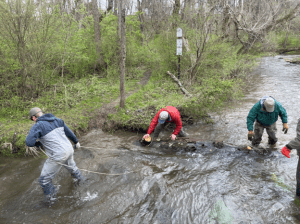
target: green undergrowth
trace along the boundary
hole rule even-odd
[[[277,35],[278,41],[278,43],[279,47],[283,47],[285,42],[286,41],[286,48],[299,48],[300,43],[299,34],[290,34],[287,39],[287,41],[286,38],[286,32],[281,32]]]
[[[224,57],[214,58],[214,60],[208,58],[204,59],[202,65],[201,76],[189,86],[187,78],[183,76],[181,81],[186,90],[193,95],[190,97],[184,95],[176,82],[168,76],[165,69],[164,72],[160,66],[152,71],[152,75],[147,85],[143,87],[137,92],[133,94],[126,99],[126,108],[118,111],[116,114],[112,114],[108,117],[110,122],[114,123],[114,126],[128,130],[136,130],[145,132],[148,128],[151,121],[157,112],[162,108],[169,105],[177,107],[181,114],[184,125],[191,117],[193,120],[204,119],[210,122],[209,113],[219,111],[231,102],[242,98],[249,72],[257,66],[259,55],[254,56],[244,55],[237,56],[234,51]],[[217,68],[213,63],[218,64]],[[176,71],[171,70],[176,75]]]
[[[32,101],[28,101],[24,102],[20,99],[15,99],[19,101],[15,103],[16,107],[1,107],[0,126],[0,156],[15,157],[23,156],[25,151],[25,139],[34,122],[28,119],[28,112],[33,107],[39,107],[46,113],[52,113],[57,117],[63,119],[70,128],[77,135],[84,133],[88,130],[90,119],[94,117],[96,112],[95,110],[105,104],[117,99],[119,95],[119,80],[89,76],[91,77],[81,79],[71,82],[70,80],[65,82],[67,84],[57,84],[54,91],[53,89],[46,91],[38,98]],[[132,79],[126,82],[126,92],[136,89],[136,84],[140,78],[138,79]],[[12,154],[9,145],[4,143],[11,143],[14,150]],[[23,110],[19,109],[22,108],[18,105],[22,105]],[[6,145],[9,147],[3,147]]]
[[[249,72],[256,67],[258,55],[254,56],[246,55],[237,55],[238,46],[232,47],[231,43],[222,42],[206,51],[201,64],[197,69],[195,78],[191,82],[187,72],[183,71],[180,80],[184,88],[191,93],[193,97],[188,97],[184,95],[178,85],[166,72],[169,71],[177,76],[177,67],[174,59],[159,51],[150,56],[154,61],[151,67],[152,73],[150,79],[146,85],[138,87],[137,83],[141,78],[146,69],[136,68],[134,78],[127,74],[126,91],[137,90],[127,97],[125,109],[121,109],[116,106],[116,113],[108,113],[106,125],[103,129],[107,131],[113,131],[118,129],[146,131],[153,117],[159,109],[168,105],[178,107],[185,125],[185,118],[210,120],[208,114],[220,110],[230,102],[238,99],[243,96],[243,90]],[[3,147],[3,143],[12,143],[15,150],[13,154],[8,148],[2,148],[1,152],[2,156],[16,157],[24,155],[26,135],[34,123],[28,119],[28,111],[33,107],[40,107],[45,113],[53,113],[57,118],[62,118],[65,122],[77,135],[88,131],[90,122],[99,116],[97,109],[119,97],[119,80],[114,77],[101,78],[96,76],[89,76],[78,79],[64,80],[51,85],[37,98],[25,101],[15,96],[9,101],[5,101],[8,105],[0,109],[0,145]],[[182,61],[187,60],[187,56],[183,56]],[[150,47],[154,43],[149,42]]]
[[[287,37],[287,31],[283,29],[279,30],[273,31],[267,34],[266,40],[264,44],[258,44],[261,48],[262,53],[263,52],[267,52],[271,53],[278,52],[279,49],[299,49],[300,42],[299,35],[299,31],[295,32],[289,32]],[[288,51],[283,54],[288,54],[295,55],[299,54],[299,50],[295,50],[297,51]]]
[[[176,45],[176,28],[168,27],[158,34],[154,34],[148,37],[141,34],[138,17],[136,16],[126,20],[126,92],[137,90],[126,98],[125,108],[116,110],[109,111],[102,128],[107,131],[113,131],[117,129],[125,129],[146,131],[153,117],[159,109],[168,105],[174,106],[178,108],[183,118],[199,119],[204,118],[209,120],[209,113],[220,110],[230,102],[238,99],[243,96],[243,88],[249,72],[256,67],[257,59],[261,55],[237,54],[241,46],[236,40],[225,40],[212,34],[208,41],[198,64],[194,67],[199,50],[199,37],[201,30],[194,31],[190,28],[183,26],[186,36],[189,41],[189,50],[184,47],[181,59],[181,72],[180,81],[193,97],[188,97],[184,95],[176,82],[167,75],[168,70],[177,77],[178,58],[175,53]],[[2,148],[0,155],[9,156],[20,156],[24,154],[25,146],[24,140],[34,122],[28,120],[28,111],[33,107],[40,107],[45,113],[52,113],[57,117],[62,118],[65,122],[77,135],[88,131],[90,123],[101,116],[98,112],[103,105],[113,101],[119,96],[119,51],[116,42],[113,38],[117,38],[117,18],[111,15],[104,18],[102,22],[102,42],[103,58],[107,66],[96,72],[102,76],[89,76],[92,67],[94,47],[88,44],[93,36],[90,31],[93,23],[88,23],[91,18],[87,17],[85,34],[82,30],[77,30],[78,24],[72,25],[75,41],[77,36],[90,37],[81,45],[77,43],[68,45],[69,52],[78,52],[67,55],[70,59],[77,55],[81,55],[84,59],[81,64],[76,63],[75,59],[66,64],[64,68],[64,78],[62,78],[62,71],[55,69],[49,74],[36,69],[34,74],[43,74],[45,78],[35,78],[41,76],[33,76],[27,79],[28,83],[23,83],[19,80],[14,81],[7,76],[1,90],[4,94],[0,101],[0,148],[5,143],[12,143],[16,153],[11,154],[10,150]],[[151,77],[147,84],[138,86],[137,82],[141,80],[143,73],[151,69]],[[90,53],[84,51],[85,47],[90,48]],[[57,46],[53,43],[58,49],[65,45]],[[48,67],[53,68],[51,63]],[[191,71],[194,70],[192,78]],[[77,49],[78,44],[81,48]]]

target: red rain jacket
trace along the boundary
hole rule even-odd
[[[166,107],[161,109],[155,116],[151,122],[151,123],[148,129],[147,134],[149,134],[150,135],[154,130],[158,123],[159,115],[162,111],[167,111],[169,114],[171,118],[171,121],[166,120],[166,122],[174,122],[176,125],[176,127],[173,133],[174,135],[178,135],[182,127],[182,124],[179,111],[174,107],[172,106],[166,106]]]

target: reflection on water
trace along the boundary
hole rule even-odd
[[[81,144],[86,147],[76,151],[75,160],[79,168],[108,174],[127,173],[119,176],[82,172],[89,179],[88,183],[82,186],[75,187],[68,172],[62,169],[53,182],[59,190],[58,194],[59,200],[50,208],[44,206],[41,202],[43,195],[37,181],[44,161],[35,159],[23,160],[19,163],[6,160],[0,161],[0,223],[157,223],[287,223],[299,223],[300,208],[295,204],[294,197],[296,180],[295,176],[298,157],[294,149],[289,160],[281,154],[279,149],[296,136],[295,128],[300,114],[300,96],[297,88],[300,83],[299,65],[290,65],[278,57],[265,57],[253,76],[253,83],[243,101],[225,110],[221,115],[214,115],[215,124],[204,124],[200,123],[184,128],[191,138],[199,139],[196,152],[170,152],[154,147],[140,147],[137,141],[143,135],[134,133],[118,133],[112,136],[96,129],[80,139]],[[277,121],[278,137],[277,149],[266,155],[260,155],[253,151],[245,152],[228,145],[221,149],[214,147],[210,142],[215,140],[222,141],[235,145],[247,145],[246,118],[250,109],[263,95],[271,95],[284,106],[288,114],[289,133],[285,136],[281,131],[281,121]],[[264,133],[262,145],[267,147],[267,134]],[[171,133],[161,133],[167,136]]]

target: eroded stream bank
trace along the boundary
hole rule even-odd
[[[187,152],[183,150],[176,151],[166,150],[156,147],[141,147],[137,141],[144,134],[130,133],[118,133],[111,135],[96,129],[79,139],[83,149],[75,151],[75,160],[79,168],[108,174],[127,173],[118,176],[83,172],[89,180],[88,184],[75,188],[68,172],[63,168],[53,181],[59,191],[59,200],[53,207],[47,208],[39,205],[44,196],[37,182],[44,160],[28,159],[14,164],[9,160],[1,161],[0,172],[0,217],[1,223],[155,223],[297,223],[300,209],[294,202],[296,180],[295,176],[298,159],[295,149],[289,159],[280,154],[280,148],[295,136],[297,120],[300,116],[300,97],[298,88],[300,83],[299,65],[289,64],[278,56],[264,58],[260,67],[255,70],[252,83],[243,101],[224,111],[220,117],[216,115],[214,124],[198,123],[184,128],[191,139],[198,139],[194,149]],[[284,135],[281,130],[282,126],[280,119],[277,123],[279,141],[276,149],[262,155],[254,152],[241,151],[230,145],[220,148],[214,146],[211,141],[223,141],[233,145],[247,145],[246,117],[252,106],[264,95],[271,95],[284,106],[288,114],[289,133]],[[264,132],[262,146],[267,147],[267,136]],[[171,133],[163,132],[162,137]]]

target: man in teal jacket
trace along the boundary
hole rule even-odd
[[[268,136],[268,143],[273,146],[276,144],[277,140],[276,133],[277,131],[276,124],[279,115],[281,119],[283,124],[283,130],[286,135],[288,130],[287,121],[287,115],[286,111],[280,103],[276,101],[273,97],[269,96],[264,96],[260,101],[255,104],[250,111],[247,117],[248,140],[252,141],[252,146],[258,146],[261,142],[264,129],[266,129]],[[254,133],[253,130],[253,124],[255,120]]]

